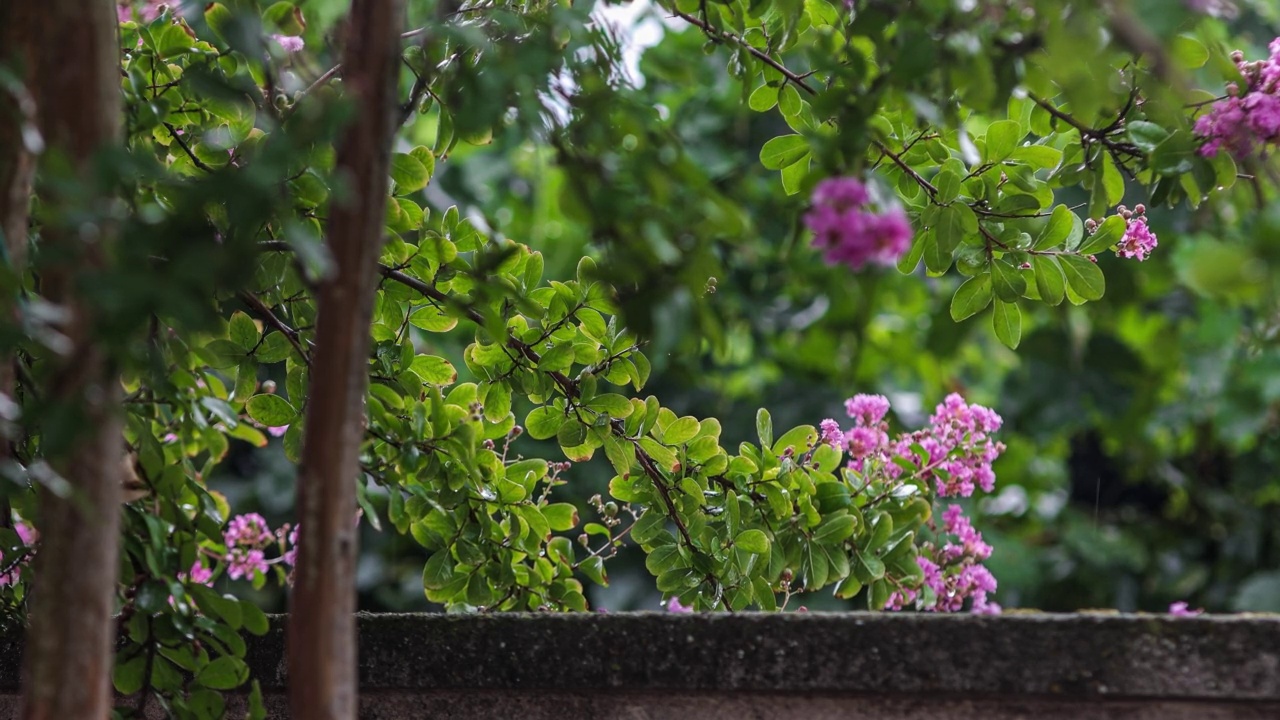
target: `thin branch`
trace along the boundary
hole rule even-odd
[[[883,143],[879,140],[873,140],[873,142],[880,151],[887,156],[932,197],[936,196],[938,189],[920,175],[896,154]]]
[[[811,95],[817,95],[818,91],[803,80],[812,73],[798,74],[790,70],[765,52],[756,48],[736,34],[718,29],[701,19],[678,10],[672,9],[673,14],[700,29],[706,34],[714,39],[727,40],[739,46],[783,75],[785,79]]]
[[[244,291],[240,293],[241,299],[263,318],[263,320],[285,336],[308,367],[312,364],[309,356],[302,346],[298,338],[298,332],[279,319],[263,301],[251,292]]]
[[[285,117],[287,118],[304,98],[320,87],[328,82],[341,71],[342,65],[339,63],[324,73],[295,97],[291,105],[288,113]]]
[[[169,123],[162,123],[170,135],[191,160],[196,167],[206,172],[212,173],[216,171],[199,159],[191,150],[182,138],[181,134]]]

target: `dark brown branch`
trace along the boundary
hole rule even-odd
[[[937,192],[937,188],[921,176],[912,168],[897,154],[888,148],[885,144],[878,140],[872,140],[875,146],[890,159],[932,197],[936,196]]]
[[[701,19],[678,10],[672,9],[673,14],[700,29],[706,34],[713,39],[732,42],[746,50],[755,57],[783,75],[785,79],[810,95],[817,95],[818,91],[803,80],[810,74],[800,75],[790,70],[765,52],[756,48],[734,33],[718,29]]]
[[[181,134],[169,123],[165,122],[164,126],[170,135],[198,169],[211,173],[215,170],[206,164],[197,157],[182,138]]]
[[[301,345],[298,332],[279,319],[263,301],[251,292],[245,291],[240,293],[241,299],[263,318],[263,320],[285,336],[297,352],[305,364],[311,366],[310,356]]]

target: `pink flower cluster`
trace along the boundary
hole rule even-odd
[[[951,393],[936,407],[926,428],[889,439],[886,417],[891,405],[885,396],[862,394],[847,400],[845,409],[854,426],[844,431],[836,420],[828,419],[820,423],[821,442],[849,453],[848,467],[868,482],[877,477],[892,482],[901,481],[905,470],[895,459],[906,459],[919,468],[912,477],[932,482],[939,497],[971,496],[977,487],[991,493],[996,479],[991,465],[1006,447],[990,437],[1004,424],[1002,418],[990,408],[966,403],[959,394]],[[898,610],[913,604],[923,610],[956,612],[969,600],[974,613],[999,613],[999,605],[987,599],[996,589],[998,583],[983,563],[993,552],[958,505],[950,505],[943,515],[944,525],[942,533],[952,537],[940,546],[926,542],[918,559],[925,580],[920,588],[901,586],[891,593],[885,609]]]
[[[1121,240],[1116,243],[1115,250],[1119,257],[1136,259],[1141,262],[1146,259],[1158,245],[1158,238],[1149,228],[1145,215],[1146,207],[1139,202],[1132,211],[1122,204],[1117,207],[1116,214],[1125,220],[1126,228]],[[1087,233],[1091,235],[1096,232],[1099,222],[1089,218],[1084,224]]]
[[[976,614],[999,614],[1002,607],[988,599],[988,594],[997,591],[997,580],[982,563],[991,555],[992,548],[973,527],[960,506],[951,504],[944,513],[944,533],[955,537],[957,542],[948,541],[940,548],[930,542],[923,545],[917,563],[923,573],[924,581],[921,590],[902,586],[892,593],[886,604],[886,609],[899,610],[913,604],[925,612],[957,612],[963,609],[966,599],[971,601],[970,610]]]
[[[31,526],[20,519],[13,523],[13,528],[22,544],[26,547],[25,551],[20,551],[7,559],[5,553],[0,550],[0,587],[11,585],[18,582],[22,570],[28,563],[35,544],[38,539],[38,532]]]
[[[874,207],[870,191],[864,183],[854,177],[835,177],[822,180],[814,190],[810,211],[803,217],[807,227],[815,234],[814,245],[824,251],[825,260],[830,264],[844,264],[856,271],[868,264],[892,265],[910,248],[912,229],[901,206],[880,204],[878,212]]]
[[[227,574],[233,580],[242,578],[251,579],[259,572],[266,572],[270,565],[281,562],[292,567],[296,553],[296,547],[286,550],[297,543],[297,526],[290,530],[287,525],[273,532],[263,517],[255,512],[234,517],[224,532],[225,554],[224,559],[227,564]],[[277,560],[267,560],[265,550],[273,544],[278,546],[283,552]]]
[[[878,395],[858,395],[846,401],[846,412],[854,421],[854,427],[843,431],[834,419],[826,419],[820,425],[822,441],[850,453],[849,468],[864,475],[879,468],[896,481],[904,470],[892,458],[915,458],[912,446],[917,444],[927,453],[920,475],[923,479],[933,479],[938,495],[970,497],[977,486],[990,493],[996,480],[991,465],[1006,447],[989,436],[1000,429],[1003,421],[997,413],[983,406],[967,404],[959,394],[951,393],[936,407],[929,426],[922,430],[903,434],[890,443],[886,418],[890,405],[886,397]]]
[[[295,36],[290,36],[278,34],[274,34],[270,36],[284,51],[290,54],[300,52],[305,46],[303,38]]]
[[[1204,613],[1203,609],[1191,609],[1186,601],[1179,601],[1171,604],[1168,611],[1170,615],[1177,617],[1193,617]]]
[[[1224,148],[1236,158],[1243,158],[1252,154],[1261,146],[1280,143],[1280,37],[1269,43],[1269,57],[1263,60],[1246,62],[1241,51],[1232,52],[1232,57],[1246,82],[1246,87],[1242,89],[1235,83],[1228,84],[1226,96],[1213,104],[1208,113],[1199,117],[1195,125],[1195,133],[1206,140],[1199,150],[1204,157],[1213,157]]]
[[[153,22],[160,14],[166,6],[177,6],[181,0],[146,0],[142,7],[138,10],[138,15],[143,22]],[[133,20],[133,0],[118,0],[117,9],[118,22],[123,23]]]
[[[676,597],[671,597],[665,604],[665,609],[671,613],[689,613],[693,612],[693,608],[690,606],[683,606]]]

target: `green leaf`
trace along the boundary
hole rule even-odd
[[[809,174],[811,167],[811,160],[806,159],[789,165],[781,169],[781,177],[783,188],[787,195],[793,195],[799,192],[805,179]]]
[[[989,127],[986,136],[986,144],[984,156],[984,163],[998,163],[1009,157],[1025,133],[1017,122],[1012,120],[1003,120],[992,123]]]
[[[635,408],[625,396],[615,393],[605,393],[592,398],[585,403],[586,407],[596,412],[605,414],[612,418],[623,419],[629,417]]]
[[[933,184],[938,191],[935,199],[937,203],[944,204],[950,203],[958,197],[962,186],[960,177],[956,173],[949,169],[943,169],[933,178]]]
[[[1104,153],[1100,158],[1100,177],[1104,190],[1107,206],[1115,206],[1123,199],[1125,188],[1124,180],[1109,154]]]
[[[783,115],[790,118],[799,115],[802,110],[803,102],[800,97],[799,93],[791,83],[787,83],[781,89],[778,94],[778,106]]]
[[[778,104],[779,98],[779,88],[765,83],[752,92],[748,100],[748,105],[751,110],[758,112],[765,112],[771,109]]]
[[[1182,130],[1177,130],[1161,141],[1151,154],[1150,165],[1151,169],[1162,175],[1174,175],[1190,172],[1194,166],[1193,161],[1195,157],[1197,146],[1195,139],[1188,133]]]
[[[1188,35],[1184,34],[1175,37],[1169,45],[1170,54],[1183,69],[1196,69],[1204,65],[1209,57],[1209,51],[1200,41]]]
[[[196,678],[197,682],[209,688],[217,690],[232,690],[245,683],[249,677],[249,669],[242,659],[230,656],[223,656],[212,661],[198,672]]]
[[[1050,305],[1057,306],[1062,302],[1065,296],[1065,279],[1057,261],[1053,256],[1037,255],[1031,259],[1037,289],[1042,300]]]
[[[563,412],[552,406],[537,407],[527,415],[524,425],[529,437],[535,440],[545,440],[556,436],[559,429],[566,419]]]
[[[258,606],[252,601],[240,601],[240,605],[244,629],[254,635],[261,636],[266,634],[270,628],[268,618]]]
[[[450,583],[454,576],[454,561],[447,549],[434,552],[425,565],[423,573],[423,585],[426,590],[440,590]]]
[[[833,545],[842,542],[852,536],[856,527],[856,520],[853,516],[846,513],[832,515],[827,518],[818,526],[813,537],[816,542],[825,545]]]
[[[798,162],[810,152],[809,144],[803,136],[796,134],[774,137],[764,144],[761,150],[760,157],[763,166],[770,170],[778,170]]]
[[[259,362],[265,364],[272,364],[284,361],[294,352],[293,347],[286,336],[280,332],[272,332],[266,335],[252,355]]]
[[[390,174],[396,184],[395,189],[396,194],[401,195],[407,194],[421,190],[428,184],[430,177],[427,167],[417,158],[405,153],[395,153],[391,160]]]
[[[572,503],[556,503],[540,508],[552,531],[561,532],[570,530],[577,526],[579,519],[577,509]]]
[[[607,573],[604,568],[603,559],[599,556],[593,556],[587,558],[580,564],[578,569],[593,582],[600,586],[607,587],[608,583]]]
[[[428,177],[428,182],[435,172],[436,160],[435,156],[432,150],[425,146],[417,146],[408,154],[420,162],[426,169]]]
[[[773,434],[771,417],[768,411],[764,408],[760,408],[757,413],[756,420],[756,428],[759,440],[762,447],[768,447],[772,445]]]
[[[409,324],[429,332],[446,332],[453,329],[458,324],[458,319],[436,307],[428,305],[415,310],[409,317]]]
[[[1065,205],[1057,205],[1033,246],[1034,250],[1044,250],[1065,244],[1068,248],[1078,241],[1083,235],[1083,224],[1079,217]]]
[[[251,350],[258,344],[261,333],[254,321],[245,313],[237,311],[231,317],[229,324],[229,340],[247,352]]]
[[[116,691],[122,695],[131,695],[140,691],[145,682],[145,674],[147,665],[145,653],[141,653],[125,661],[116,663],[112,673],[112,680]]]
[[[426,355],[418,355],[414,359],[410,369],[422,379],[424,383],[443,386],[452,384],[457,380],[458,374],[454,366],[442,357]]]
[[[1026,280],[1022,275],[1019,270],[1008,263],[998,260],[993,260],[988,264],[992,271],[992,286],[997,297],[1007,303],[1013,303],[1026,292]]]
[[[817,444],[819,437],[817,429],[810,425],[802,425],[793,428],[785,433],[773,443],[772,451],[775,455],[782,456],[789,446],[797,456],[811,449]]]
[[[682,559],[677,545],[669,544],[656,547],[646,558],[645,563],[646,568],[655,577],[682,564]]]
[[[1145,153],[1152,153],[1158,145],[1168,137],[1169,133],[1161,126],[1151,122],[1139,120],[1127,122],[1126,128],[1131,142]]]
[[[1027,145],[1015,148],[1009,157],[1010,160],[1024,162],[1038,169],[1049,169],[1058,165],[1062,158],[1062,151],[1047,145]]]
[[[972,209],[965,204],[955,203],[939,210],[937,217],[937,223],[934,235],[937,239],[939,252],[942,256],[950,258],[955,249],[962,243],[964,239],[977,234],[978,230],[977,218]]]
[[[1010,349],[1016,349],[1020,341],[1021,335],[1021,313],[1017,304],[997,300],[994,305],[993,320],[993,326],[998,339]]]
[[[956,322],[962,321],[985,309],[990,303],[993,297],[992,276],[989,272],[984,272],[965,281],[957,290],[952,300],[950,310],[952,319]]]
[[[750,529],[740,532],[734,540],[734,545],[739,549],[756,554],[763,554],[769,552],[770,542],[768,537],[763,531],[756,529]]]
[[[1085,255],[1089,255],[1106,250],[1120,241],[1125,231],[1127,224],[1123,217],[1117,215],[1108,218],[1098,227],[1094,233],[1083,240],[1078,252]]]
[[[668,426],[662,436],[661,441],[667,445],[678,445],[689,441],[698,434],[700,427],[699,422],[693,417],[687,416],[680,418]]]
[[[885,573],[885,565],[880,559],[869,553],[862,552],[857,554],[857,563],[861,570],[859,575],[870,580],[877,580],[883,577]]]
[[[1059,256],[1063,272],[1066,278],[1067,284],[1075,294],[1086,301],[1099,300],[1105,292],[1105,279],[1103,274],[1096,264],[1084,256],[1067,254]]]
[[[663,531],[667,518],[658,510],[650,508],[635,522],[631,534],[633,539],[640,544],[645,544],[655,539]]]
[[[268,427],[279,427],[292,424],[298,417],[298,413],[290,402],[276,394],[260,394],[249,398],[246,404],[246,411],[252,419]]]

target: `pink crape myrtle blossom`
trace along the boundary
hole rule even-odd
[[[1188,603],[1184,601],[1180,601],[1170,604],[1168,613],[1176,617],[1191,617],[1199,615],[1203,613],[1203,609],[1190,609]]]
[[[274,34],[270,36],[284,51],[291,54],[299,52],[304,49],[305,44],[303,38],[295,36],[290,36],[278,34]]]
[[[7,557],[4,552],[0,550],[0,587],[11,585],[19,581],[22,570],[28,563],[39,535],[35,528],[18,518],[13,525],[13,529],[18,536],[19,541],[26,546],[25,550],[21,549]]]
[[[925,428],[890,439],[887,420],[890,404],[885,396],[862,394],[846,400],[845,408],[854,425],[846,430],[830,419],[820,424],[821,440],[848,452],[848,467],[863,483],[885,482],[889,488],[908,482],[929,484],[938,497],[969,497],[978,487],[987,492],[994,491],[995,475],[991,465],[1006,448],[992,437],[1004,424],[999,414],[984,406],[967,403],[961,395],[952,392],[936,407]],[[957,612],[968,606],[972,613],[997,614],[1002,608],[988,597],[997,590],[997,580],[983,563],[992,555],[992,549],[959,506],[952,504],[942,513],[936,541],[924,543],[916,560],[922,579],[917,587],[907,581],[892,588],[884,608],[897,611],[911,607],[931,612]]]
[[[234,546],[252,547],[256,548],[274,540],[274,536],[267,522],[259,513],[247,513],[233,518],[224,534],[224,539],[228,549]]]
[[[205,566],[202,559],[197,558],[188,572],[178,574],[178,581],[190,582],[195,584],[208,585],[212,582],[213,574],[212,569]]]
[[[258,572],[266,572],[269,566],[263,551],[258,549],[248,549],[241,547],[236,547],[228,552],[226,559],[228,577],[234,580],[242,578],[250,579]]]
[[[932,591],[933,605],[921,603],[921,610],[937,612],[956,612],[962,609],[966,599],[971,600],[971,612],[978,614],[999,614],[1001,607],[988,599],[988,594],[996,591],[998,582],[982,562],[991,556],[992,549],[982,538],[958,505],[950,505],[944,513],[943,534],[954,536],[958,542],[947,541],[940,549],[935,543],[924,543],[917,561],[925,577],[924,585]]]
[[[1200,116],[1195,123],[1195,133],[1204,140],[1198,152],[1204,157],[1212,157],[1225,150],[1239,160],[1260,151],[1265,152],[1268,145],[1280,144],[1280,38],[1276,38],[1268,45],[1269,55],[1266,59],[1246,62],[1241,51],[1234,51],[1231,56],[1246,83],[1244,89],[1235,83],[1228,84],[1226,96],[1213,103],[1205,114]]]
[[[1158,238],[1150,229],[1147,222],[1145,205],[1139,203],[1131,210],[1123,205],[1116,206],[1116,214],[1127,223],[1123,236],[1115,245],[1115,252],[1119,257],[1134,259],[1141,261],[1145,260],[1158,245]],[[1093,219],[1087,219],[1084,224],[1086,232],[1091,235],[1097,231],[1100,223]]]
[[[868,264],[891,266],[910,248],[912,229],[904,211],[896,204],[880,203],[876,209],[870,190],[861,180],[851,177],[832,177],[819,182],[812,197],[810,210],[804,217],[805,224],[814,234],[814,246],[823,250],[826,262],[833,265],[844,264],[856,271]]]
[[[673,613],[689,613],[693,612],[693,608],[690,606],[683,606],[676,597],[672,597],[666,602],[665,607],[668,612]]]
[[[159,16],[165,7],[176,8],[181,5],[182,0],[144,0],[137,9],[137,17],[144,22],[152,22]],[[136,3],[131,0],[119,0],[116,7],[117,11],[118,22],[126,22],[134,19],[133,9]]]

